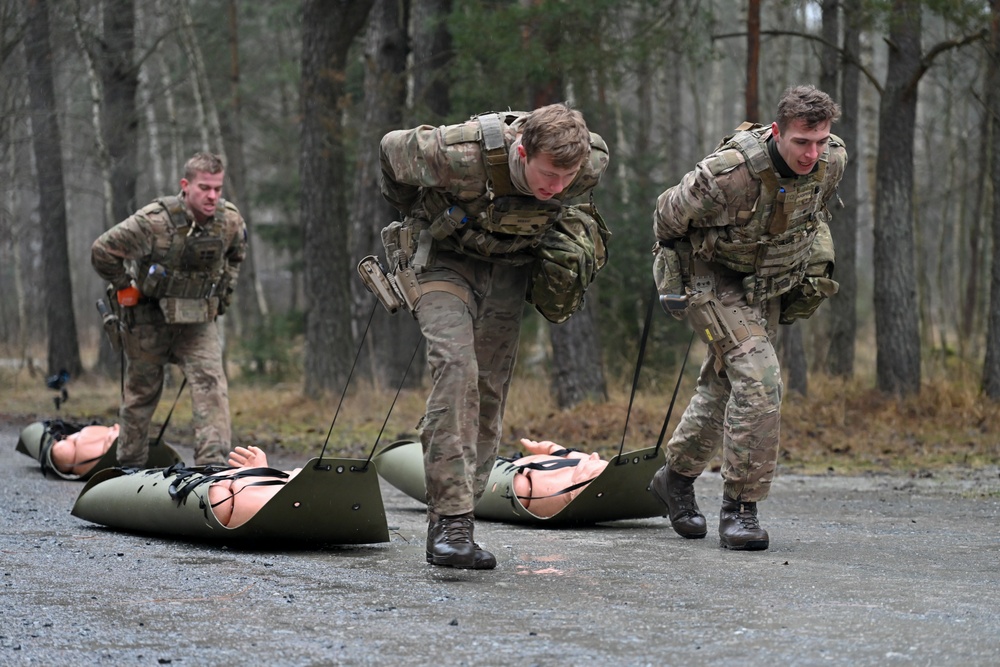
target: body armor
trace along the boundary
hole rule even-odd
[[[499,262],[519,264],[534,261],[530,251],[540,243],[542,235],[556,223],[562,211],[562,202],[555,200],[541,201],[517,191],[511,181],[508,163],[509,147],[526,115],[523,111],[481,114],[464,123],[444,128],[443,142],[449,158],[455,156],[455,187],[448,192],[431,189],[424,190],[421,204],[404,223],[414,229],[410,237],[417,241],[422,227],[427,226],[441,249]],[[603,171],[602,162],[606,163],[607,147],[600,135],[591,133],[591,168],[584,166],[573,183],[566,189],[564,196],[568,198],[588,192],[597,182],[590,177]],[[469,152],[468,143],[475,143],[482,156],[480,164],[467,165],[463,159]]]
[[[193,225],[186,217],[184,203],[178,196],[162,197],[142,210],[146,216],[165,211],[169,217],[170,234],[158,238],[150,254],[137,265],[137,276],[142,294],[151,298],[205,299],[219,294],[226,263],[222,220],[214,217],[204,226]],[[226,206],[225,202],[220,202],[220,208]]]
[[[813,246],[825,209],[823,186],[829,157],[829,148],[821,155],[817,168],[809,175],[787,178],[779,177],[770,158],[766,142],[771,133],[769,127],[743,124],[733,136],[724,140],[715,154],[708,159],[710,169],[717,174],[744,162],[761,185],[760,194],[752,210],[739,212],[737,217],[742,224],[703,230],[695,240],[695,247],[702,246],[706,260],[717,263],[739,273],[748,274],[744,282],[748,303],[753,304],[784,294],[797,285],[804,276]],[[831,146],[839,145],[839,140],[831,135]]]

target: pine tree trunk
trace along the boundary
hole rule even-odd
[[[51,55],[48,0],[36,0],[28,3],[25,43],[32,128],[32,138],[37,174],[44,274],[44,295],[48,340],[47,371],[50,375],[64,370],[74,378],[82,372],[77,330],[72,298],[67,232],[66,200],[61,151],[61,135],[57,119]]]
[[[306,0],[303,7],[303,28],[301,92],[302,120],[300,166],[301,187],[300,214],[304,235],[305,286],[307,303],[305,373],[304,391],[309,395],[344,389],[354,355],[355,343],[351,328],[351,275],[353,271],[349,255],[350,232],[344,194],[346,187],[343,119],[339,104],[344,88],[347,54],[354,37],[363,25],[372,2],[344,0]]]
[[[842,210],[834,201],[831,206],[832,220],[830,226],[835,248],[836,258],[834,277],[840,284],[839,292],[827,306],[830,328],[830,345],[826,361],[827,371],[836,376],[849,377],[853,375],[857,332],[856,302],[858,289],[857,270],[858,198],[860,157],[858,125],[860,71],[855,65],[847,65],[842,72],[840,99],[842,117],[834,132],[843,139],[848,149],[849,159],[839,189],[839,195],[844,204]],[[860,58],[859,0],[844,0],[845,21],[844,50],[855,58]]]
[[[890,24],[888,69],[879,112],[879,145],[878,149],[874,249],[875,282],[874,289],[877,359],[876,366],[878,390],[903,396],[918,393],[920,388],[920,342],[915,267],[915,249],[912,211],[913,163],[917,93],[917,86],[923,66],[921,58],[921,8],[903,0],[894,0],[895,18]]]
[[[352,270],[363,256],[374,254],[385,262],[380,230],[398,217],[399,213],[381,197],[379,186],[380,173],[379,144],[384,133],[402,126],[406,95],[407,31],[409,2],[393,0],[376,0],[370,14],[366,37],[363,118],[360,128],[350,223],[352,234],[352,254],[350,261]],[[359,373],[372,379],[379,387],[397,386],[404,377],[406,386],[415,387],[421,384],[424,357],[420,352],[407,371],[414,349],[423,339],[416,322],[406,311],[389,315],[363,285],[357,275],[352,272],[353,325],[356,339],[365,334],[365,327],[371,322],[359,362]],[[372,318],[372,308],[377,311]]]
[[[987,91],[987,102],[988,112],[992,119],[991,141],[992,145],[991,176],[993,186],[992,235],[993,242],[990,290],[990,304],[987,329],[987,341],[982,384],[984,393],[993,400],[1000,400],[1000,0],[991,0],[992,24]]]

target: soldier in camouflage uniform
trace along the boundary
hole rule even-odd
[[[489,570],[496,566],[496,558],[473,541],[473,507],[483,492],[498,450],[503,414],[517,351],[523,309],[536,245],[562,212],[567,200],[589,195],[608,166],[607,146],[599,136],[589,132],[581,114],[560,103],[527,113],[483,114],[458,125],[391,131],[381,141],[382,195],[406,217],[382,231],[389,265],[425,337],[433,384],[420,425],[425,464],[428,511],[427,561],[435,565]]]
[[[122,429],[117,448],[118,463],[125,467],[144,467],[148,454],[149,425],[162,394],[165,364],[174,363],[180,367],[191,387],[196,465],[225,464],[224,453],[231,448],[231,429],[227,382],[222,363],[222,348],[215,319],[228,308],[246,250],[246,226],[237,208],[221,198],[225,165],[217,155],[200,152],[187,161],[179,195],[160,198],[102,234],[92,245],[92,265],[118,295],[118,304],[130,304],[125,295],[131,295],[135,305],[117,305],[123,325],[122,342],[126,359],[125,384],[120,414]]]
[[[777,325],[811,315],[822,301],[836,292],[837,285],[831,278],[834,259],[827,204],[833,198],[847,162],[846,148],[829,130],[841,111],[828,95],[808,85],[787,89],[778,104],[777,119],[769,126],[744,124],[677,184],[660,195],[654,216],[654,274],[663,305],[680,320],[685,318],[708,347],[695,392],[667,446],[667,464],[654,475],[650,489],[665,505],[674,531],[686,538],[703,538],[707,532],[705,519],[696,504],[693,483],[722,445],[724,486],[719,531],[723,548],[760,551],[769,547],[769,537],[757,518],[757,502],[766,499],[776,467],[783,383],[773,343]]]

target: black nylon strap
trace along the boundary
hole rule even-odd
[[[618,456],[618,465],[626,463],[620,459],[624,450],[625,439],[630,415],[637,388],[651,324],[654,303],[658,303],[659,295],[654,286],[652,294],[649,300],[640,341],[640,345],[637,358],[633,379],[630,396],[621,443]]]

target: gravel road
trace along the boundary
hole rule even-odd
[[[382,490],[391,542],[367,546],[298,548],[195,542],[124,533],[89,524],[69,515],[82,483],[43,478],[38,463],[13,450],[23,423],[0,426],[0,665],[500,665],[715,665],[736,663],[794,665],[994,665],[1000,663],[1000,480],[997,469],[940,473],[928,478],[781,475],[759,511],[772,540],[769,551],[748,553],[722,551],[714,537],[722,488],[718,475],[703,475],[695,487],[710,524],[709,539],[690,541],[676,536],[663,518],[617,522],[583,529],[552,529],[478,522],[476,539],[499,556],[499,569],[488,573],[429,567],[424,561],[425,521],[420,504],[383,482]],[[287,469],[304,463],[272,457],[272,463]]]

